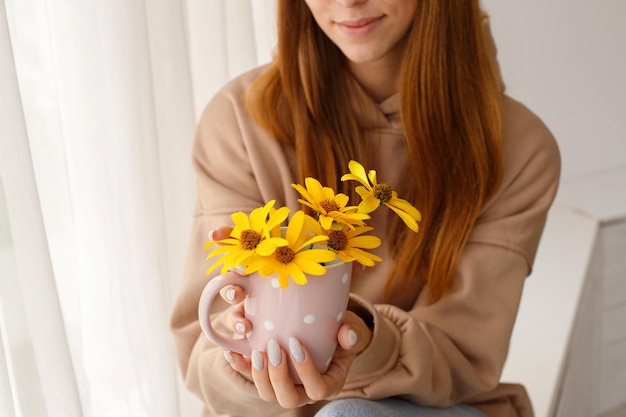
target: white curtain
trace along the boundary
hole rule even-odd
[[[168,328],[169,313],[182,271],[195,194],[194,179],[190,164],[191,141],[196,120],[209,97],[230,78],[271,58],[274,0],[0,0],[0,415],[10,417],[53,416],[199,416],[199,403],[182,388]]]

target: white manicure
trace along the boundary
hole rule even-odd
[[[289,348],[292,356],[296,362],[300,363],[304,361],[304,353],[301,345],[297,339],[293,337],[289,337]]]
[[[261,371],[263,368],[263,360],[262,356],[260,352],[256,350],[252,352],[251,357],[252,364],[253,368],[257,371]]]
[[[281,362],[281,355],[280,348],[276,340],[272,339],[268,342],[268,351],[267,351],[269,362],[275,367],[279,366]]]
[[[224,351],[224,356],[227,362],[232,365],[233,364],[235,364],[235,360],[234,359],[229,351]]]
[[[240,322],[237,322],[235,326],[236,331],[240,334],[244,334],[245,332],[245,327],[244,323]]]
[[[351,346],[354,346],[357,342],[358,339],[356,331],[354,329],[350,329],[348,332],[348,341]]]
[[[228,301],[233,301],[235,298],[235,293],[236,293],[234,288],[229,288],[226,292],[226,297]]]
[[[245,276],[246,275],[245,273],[246,267],[242,265],[238,265],[238,266],[231,270],[241,276]]]

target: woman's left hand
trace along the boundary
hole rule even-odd
[[[371,331],[357,315],[349,311],[345,315],[343,324],[338,332],[338,346],[332,361],[325,374],[320,374],[306,348],[295,339],[290,340],[289,353],[282,349],[274,341],[268,344],[267,353],[261,352],[253,352],[252,357],[248,358],[233,352],[229,352],[233,360],[231,366],[236,370],[242,373],[251,375],[261,399],[270,402],[276,401],[285,409],[295,408],[318,401],[327,399],[339,393],[343,387],[352,362],[357,354],[367,347],[371,338]],[[291,358],[296,372],[301,380],[301,384],[294,383],[290,376],[287,360],[288,354]]]

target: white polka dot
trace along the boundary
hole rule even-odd
[[[313,324],[316,320],[316,318],[314,314],[309,314],[305,316],[303,320],[305,324]]]
[[[272,321],[268,320],[265,320],[264,323],[264,328],[269,331],[273,331],[275,329],[275,325]]]
[[[342,277],[342,281],[345,285],[347,283],[350,277],[348,273],[345,273]]]
[[[344,311],[341,311],[337,316],[337,322],[341,322],[344,316]]]
[[[280,288],[280,283],[277,277],[275,277],[271,279],[271,284],[273,288]]]

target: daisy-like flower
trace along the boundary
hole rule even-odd
[[[343,175],[341,181],[354,180],[362,184],[354,189],[361,196],[362,200],[358,207],[358,212],[371,213],[383,204],[395,212],[412,231],[418,232],[419,228],[417,222],[421,221],[421,213],[407,201],[398,197],[397,192],[393,190],[389,184],[377,182],[376,174],[376,170],[371,170],[367,173],[362,165],[354,160],[349,162],[349,168],[350,174]]]
[[[311,208],[317,214],[319,222],[324,229],[328,230],[332,228],[334,222],[353,228],[357,225],[361,226],[365,225],[363,221],[371,217],[365,213],[359,213],[356,206],[348,206],[349,198],[346,194],[336,193],[332,188],[322,186],[320,182],[313,178],[309,177],[305,179],[305,187],[299,184],[292,184],[292,187],[300,193],[303,199],[298,199],[298,202]]]
[[[325,230],[319,225],[311,219],[309,226],[314,233],[318,235],[326,234],[328,237],[327,247],[337,253],[338,258],[343,262],[351,262],[356,261],[365,266],[374,266],[376,262],[381,262],[382,258],[365,250],[375,249],[381,245],[381,239],[372,235],[363,235],[375,228],[367,226],[360,226],[352,228],[344,227],[341,229],[335,229]]]
[[[249,274],[255,272],[262,276],[271,276],[276,274],[281,288],[287,288],[290,277],[296,284],[304,285],[308,282],[305,274],[317,276],[325,275],[326,269],[322,264],[335,260],[336,254],[331,250],[314,247],[312,246],[329,240],[327,235],[317,235],[311,236],[308,232],[306,217],[305,213],[299,210],[292,217],[286,229],[285,237],[287,244],[276,248],[270,256],[262,256],[258,253],[250,258],[245,273]]]
[[[220,245],[207,255],[206,259],[219,255],[223,255],[205,272],[209,275],[218,265],[222,265],[221,274],[225,273],[229,269],[246,265],[248,259],[255,254],[269,256],[275,251],[277,247],[286,245],[288,243],[284,238],[270,236],[270,231],[284,221],[288,217],[289,209],[284,207],[277,210],[273,208],[276,200],[272,200],[264,206],[253,210],[249,216],[242,212],[233,213],[231,217],[235,225],[229,238],[205,243],[204,248],[207,249],[216,243]]]

